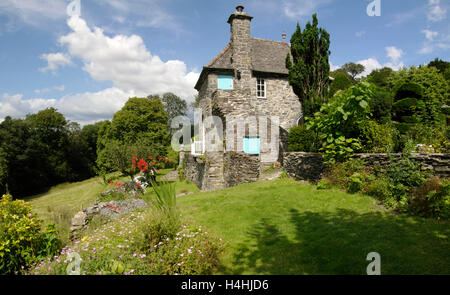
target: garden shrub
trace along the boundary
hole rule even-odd
[[[330,169],[326,175],[326,177],[331,185],[336,185],[343,189],[347,190],[351,187],[352,192],[360,191],[359,190],[362,187],[357,183],[361,182],[371,174],[369,168],[364,167],[366,166],[366,162],[360,159],[356,159],[352,158],[344,162],[336,164]],[[355,190],[358,186],[358,190]]]
[[[365,138],[363,142],[364,151],[370,153],[390,153],[394,152],[396,143],[395,140],[399,135],[397,129],[390,124],[378,124],[374,121],[368,121],[361,127],[362,131],[362,134]]]
[[[411,98],[422,99],[423,95],[423,89],[419,84],[411,82],[406,82],[396,86],[395,96],[395,100],[397,101],[406,98]]]
[[[391,114],[393,101],[393,96],[391,92],[383,89],[377,88],[374,92],[373,96],[369,103],[370,107],[371,114],[371,118],[377,121],[378,123],[383,124],[390,122],[391,118]]]
[[[289,129],[288,140],[289,151],[294,152],[313,152],[317,151],[315,145],[315,133],[311,130],[307,129],[306,126],[296,126]]]
[[[409,210],[414,214],[425,217],[430,217],[448,219],[450,218],[450,182],[447,180],[440,180],[437,176],[433,176],[419,186],[413,189],[409,202]]]
[[[448,137],[448,133],[450,128],[447,126],[433,126],[421,124],[418,124],[408,129],[406,136],[416,145],[421,144],[429,146],[430,144],[435,152],[448,152],[450,149],[450,141]]]
[[[326,163],[331,164],[345,160],[352,154],[361,150],[362,148],[360,140],[360,126],[370,119],[370,114],[369,101],[374,94],[375,86],[366,82],[361,82],[342,92],[338,92],[333,98],[332,102],[324,105],[321,108],[312,118],[307,118],[307,128],[319,134],[319,138],[323,144],[320,151],[324,153],[324,158]]]
[[[32,262],[57,252],[60,246],[60,241],[54,225],[48,225],[42,230],[42,220],[32,213],[30,204],[22,200],[13,200],[11,195],[3,195],[0,204],[0,274],[12,274],[30,266]]]

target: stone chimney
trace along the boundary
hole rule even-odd
[[[253,17],[243,11],[244,9],[243,5],[238,5],[235,12],[229,17],[228,22],[230,25],[230,33],[232,53],[232,63],[235,70],[235,78],[237,86],[242,85],[246,85],[245,81],[251,80],[251,55],[250,32],[250,23]]]

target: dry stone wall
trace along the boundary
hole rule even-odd
[[[317,181],[321,178],[325,170],[325,166],[323,163],[323,157],[319,154],[315,153],[293,152],[283,153],[283,166],[288,175],[291,177],[301,180]],[[433,172],[433,174],[444,177],[450,177],[450,154],[441,154],[436,153],[432,154],[412,154],[411,157],[421,164],[421,170],[425,170]],[[383,167],[387,167],[394,161],[400,160],[401,154],[356,154],[352,157],[365,160],[368,166],[373,166],[377,165]]]

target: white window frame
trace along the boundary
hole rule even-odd
[[[267,84],[265,79],[263,78],[256,78],[256,97],[259,98],[266,98],[267,94]],[[263,92],[263,96],[258,95],[258,92],[262,92],[258,90],[258,87],[262,84],[257,82],[260,81],[261,79],[264,83],[263,85],[264,89]]]

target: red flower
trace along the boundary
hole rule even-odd
[[[114,182],[112,181],[111,179],[109,182],[110,184]]]
[[[162,169],[157,169],[157,173],[158,172]]]
[[[157,160],[161,161],[163,159],[161,157]]]
[[[153,162],[152,164],[153,166],[156,165],[156,162]]]
[[[164,160],[167,162],[169,162],[169,159],[167,158]]]
[[[133,159],[137,159],[138,157],[137,156],[133,156]]]
[[[152,156],[149,156],[149,159],[152,159]]]

